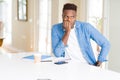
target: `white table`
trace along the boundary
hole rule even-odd
[[[120,80],[120,73],[115,72],[99,68],[85,64],[81,64],[83,63],[69,61],[69,63],[68,64],[58,65],[57,65],[52,62],[43,62],[36,64],[31,60],[29,60],[21,58],[22,56],[23,58],[23,54],[21,57],[21,54],[16,54],[11,56],[10,54],[8,55],[0,55],[0,80]]]

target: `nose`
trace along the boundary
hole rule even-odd
[[[64,20],[69,21],[71,21],[71,18],[69,17],[65,17]]]
[[[67,19],[69,22],[71,20],[69,16]]]

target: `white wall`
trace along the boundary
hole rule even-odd
[[[18,7],[17,2],[17,0],[13,0],[12,3],[13,1],[12,6],[12,46],[16,48],[17,49],[24,51],[32,51],[36,50],[36,45],[35,47],[36,43],[36,39],[37,39],[35,35],[36,35],[36,30],[38,29],[36,29],[38,24],[37,23],[38,13],[37,15],[38,8],[37,10],[38,3],[37,5],[38,1],[39,0],[28,0],[28,7],[27,5],[28,9],[28,21],[18,21],[17,16],[17,5]]]
[[[111,45],[111,49],[109,55],[108,68],[115,71],[120,72],[120,61],[119,63],[120,59],[120,36],[119,38],[120,34],[119,36],[120,32],[120,9],[119,11],[120,5],[120,0],[110,0],[110,11],[109,24],[110,24],[109,29],[109,37]]]

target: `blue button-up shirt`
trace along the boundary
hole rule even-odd
[[[102,62],[107,60],[106,59],[106,58],[108,54],[110,48],[110,44],[108,40],[96,29],[90,24],[88,23],[77,21],[75,23],[75,31],[78,42],[83,55],[83,56],[89,64],[95,64],[96,62],[96,61],[92,48],[91,44],[90,39],[94,40],[101,48],[100,54],[98,56],[98,61]],[[65,46],[62,40],[63,37],[65,33],[65,30],[63,28],[63,23],[61,23],[53,25],[52,30],[52,34],[51,32],[52,38],[52,50],[55,56],[58,57],[64,57],[65,55],[65,48],[68,46]]]

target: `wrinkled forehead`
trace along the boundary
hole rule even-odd
[[[64,10],[63,13],[63,15],[71,16],[75,16],[76,15],[76,11],[72,10]]]

